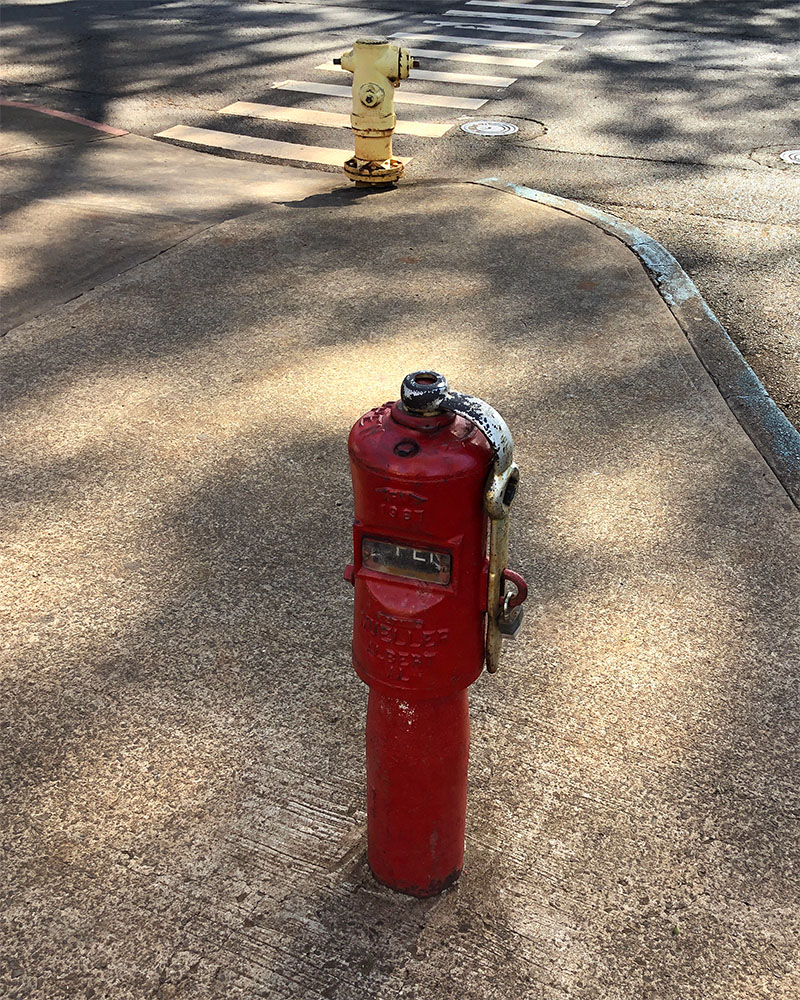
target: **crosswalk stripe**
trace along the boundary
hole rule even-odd
[[[495,52],[485,54],[477,53],[460,53],[444,50],[436,50],[412,47],[408,50],[414,55],[429,59],[463,62],[468,63],[484,63],[488,62],[498,65],[505,65],[522,68],[534,68],[541,63],[542,59],[532,59],[521,57],[514,57],[504,56]]]
[[[516,82],[516,78],[479,74],[433,71],[417,69],[413,69],[410,74],[410,78],[434,82],[445,82],[478,86],[487,86],[505,88]],[[346,71],[330,62],[314,67],[319,70],[346,72]]]
[[[350,115],[303,108],[279,106],[250,102],[236,102],[220,110],[219,114],[224,114],[309,125],[351,129]],[[453,127],[452,123],[436,123],[416,122],[397,120],[395,133],[422,137],[439,138]]]
[[[574,18],[568,17],[525,14],[495,11],[490,12],[482,11],[448,10],[443,12],[443,16],[492,18],[496,20],[534,21],[547,23],[584,25],[593,26],[599,24],[601,19]]]
[[[448,95],[438,95],[419,93],[412,93],[399,91],[394,97],[395,103],[414,104],[435,107],[443,107],[470,110],[475,110],[486,104],[488,99],[478,98],[452,97]],[[273,85],[274,89],[339,97],[351,97],[352,88],[347,86],[288,80]]]
[[[574,32],[557,29],[524,28],[504,25],[500,26],[485,24],[473,24],[466,22],[446,22],[434,20],[424,20],[423,24],[447,28],[456,28],[464,30],[487,31],[508,34],[543,35],[565,37],[580,37],[583,32]]]
[[[439,42],[445,41],[458,43],[462,45],[471,45],[504,49],[533,50],[549,55],[554,53],[564,46],[547,42],[515,42],[499,41],[493,39],[454,35],[442,35],[404,31],[399,31],[390,35],[391,38],[412,39]],[[459,25],[447,24],[448,28],[459,27]],[[470,25],[469,27],[479,27]]]
[[[530,10],[537,10],[586,14],[596,14],[607,15],[615,13],[617,6],[607,7],[579,7],[559,5],[538,4],[521,2],[502,2],[502,0],[466,0],[466,6],[482,6]]]
[[[237,134],[196,127],[179,125],[157,134],[156,138],[168,139],[195,145],[201,145],[211,149],[223,149],[272,157],[276,159],[292,160],[337,166],[342,167],[345,161],[353,156],[353,151],[349,149],[337,149],[299,144]],[[398,157],[405,163],[409,162],[409,158]]]

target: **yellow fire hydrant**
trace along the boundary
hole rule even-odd
[[[333,61],[353,75],[351,124],[354,134],[355,156],[344,163],[344,170],[348,177],[359,185],[391,184],[403,175],[403,163],[392,155],[392,136],[396,123],[393,91],[417,64],[408,50],[390,43],[384,37],[357,38],[352,49]]]

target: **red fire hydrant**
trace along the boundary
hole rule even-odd
[[[368,858],[374,876],[390,888],[416,896],[433,896],[457,880],[463,866],[469,741],[468,690],[486,665],[490,673],[497,669],[502,637],[516,634],[528,588],[521,577],[507,569],[509,511],[519,479],[511,435],[501,416],[482,400],[449,391],[445,378],[434,372],[415,372],[402,381],[401,400],[369,410],[351,429],[349,447],[354,496],[354,561],[344,573],[355,588],[353,665],[370,689],[366,726],[367,760]]]

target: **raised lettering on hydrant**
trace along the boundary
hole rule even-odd
[[[353,75],[351,124],[354,134],[355,155],[344,164],[345,173],[358,184],[377,185],[395,183],[403,175],[403,163],[392,155],[392,136],[396,123],[394,107],[394,90],[416,64],[409,51],[390,43],[384,38],[360,38],[354,43],[353,48],[334,61]]]
[[[353,665],[370,689],[367,716],[367,798],[369,866],[379,882],[413,896],[433,896],[457,880],[463,866],[469,741],[468,688],[486,667],[491,673],[497,669],[502,636],[513,636],[520,625],[527,586],[520,576],[507,569],[509,513],[519,479],[511,435],[502,417],[484,401],[449,390],[445,379],[436,372],[416,372],[403,379],[400,400],[372,409],[355,424],[348,439],[354,498],[354,561],[344,573],[355,588]]]

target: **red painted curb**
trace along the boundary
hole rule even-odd
[[[129,134],[126,130],[118,129],[105,124],[99,123],[71,114],[29,103],[0,99],[0,106],[22,108],[66,120],[115,136],[121,136]]]

